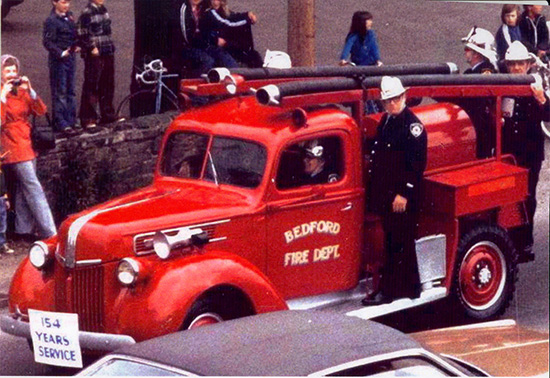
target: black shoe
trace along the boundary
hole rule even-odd
[[[374,296],[368,296],[363,299],[361,303],[365,306],[371,306],[385,304],[391,303],[393,300],[393,298],[389,296],[384,295],[384,294],[380,292]]]

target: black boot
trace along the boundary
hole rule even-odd
[[[364,298],[361,303],[365,306],[371,306],[383,304],[387,304],[392,302],[393,298],[384,294],[380,292],[375,295],[371,295]]]

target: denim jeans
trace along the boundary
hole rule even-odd
[[[6,242],[7,217],[7,209],[6,202],[5,198],[1,197],[0,198],[0,246],[3,246]]]
[[[36,175],[36,160],[28,161],[3,165],[3,169],[9,170],[10,175],[16,180],[15,197],[15,232],[19,234],[32,234],[42,238],[49,238],[57,233],[56,228],[51,211],[42,187]]]
[[[52,100],[53,115],[53,119],[56,130],[62,131],[68,127],[74,127],[76,120],[76,107],[75,80],[76,63],[74,52],[65,58],[59,58],[53,57],[50,53],[48,61],[50,74],[50,84]]]
[[[228,51],[220,47],[215,46],[211,46],[206,49],[206,51],[214,60],[214,65],[209,69],[216,67],[237,68],[238,64],[235,60],[229,53]]]

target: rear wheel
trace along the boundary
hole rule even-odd
[[[505,230],[493,225],[481,225],[471,230],[462,237],[459,245],[457,263],[455,271],[453,291],[456,303],[460,305],[467,316],[477,319],[487,319],[501,315],[509,304],[515,290],[515,283],[517,279],[517,254],[510,238]]]

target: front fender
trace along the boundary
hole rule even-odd
[[[199,296],[209,289],[222,285],[227,285],[237,288],[248,296],[256,313],[260,313],[288,309],[286,303],[266,277],[258,268],[246,260],[230,253],[209,251],[205,254],[195,255],[161,262],[155,255],[149,259],[147,269],[150,273],[133,287],[121,290],[112,312],[117,315],[117,333],[130,335],[138,341],[174,332],[179,330],[190,308]]]
[[[11,281],[9,292],[9,311],[13,314],[16,310],[16,305],[21,312],[26,313],[29,308],[46,311],[55,311],[55,289],[53,273],[53,269],[48,269],[44,272],[37,269],[31,264],[27,256],[19,265]]]

